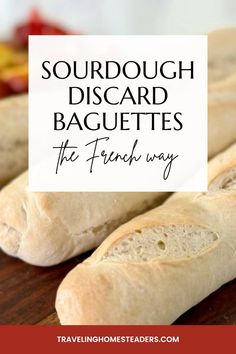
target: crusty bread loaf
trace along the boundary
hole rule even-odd
[[[231,76],[224,80],[209,85],[208,102],[208,157],[210,158],[214,156],[235,142],[236,142],[236,78],[236,74]]]
[[[236,28],[226,28],[209,33],[208,40],[208,73],[209,81],[208,110],[208,122],[209,126],[208,133],[208,157],[211,158],[229,146],[236,141],[236,68],[236,44],[235,40],[236,34]]]
[[[109,236],[91,257],[71,271],[62,282],[57,293],[56,308],[61,323],[68,325],[79,325],[98,324],[102,325],[121,324],[170,324],[184,312],[214,291],[224,283],[233,279],[236,275],[236,144],[229,150],[215,158],[209,165],[209,193],[176,193],[160,207],[135,218],[120,227]]]
[[[219,30],[209,33],[208,40],[208,47],[209,49],[208,54],[209,68],[208,72],[209,76],[209,83],[211,83],[226,79],[228,77],[236,73],[236,40],[235,42],[236,34],[236,27],[234,28],[227,28]]]
[[[107,235],[123,222],[155,205],[159,204],[164,198],[164,193],[150,193],[145,194],[139,193],[130,194],[108,193],[28,193],[27,188],[27,176],[25,173],[0,192],[0,247],[7,253],[32,264],[44,266],[56,264],[76,255],[98,246]],[[219,102],[219,108],[213,108],[214,113],[214,119],[209,118],[209,131],[213,132],[209,136],[209,153],[214,154],[222,144],[226,145],[234,139],[235,133],[235,122],[234,115],[224,115],[224,126],[221,125],[224,110]],[[218,104],[216,99],[214,107]]]
[[[163,200],[163,194],[153,193],[142,194],[138,193],[124,195],[117,193],[96,193],[92,194],[86,193],[28,193],[27,188],[27,176],[23,175],[3,190],[0,194],[0,247],[9,254],[20,258],[30,263],[41,265],[50,265],[58,263],[75,255],[95,247],[117,226],[142,211],[149,208]],[[0,148],[0,184],[9,180],[24,169],[27,163],[27,96],[21,96],[0,102],[0,118],[3,122],[3,128],[0,132],[0,141],[4,142]],[[212,81],[209,91],[209,157],[214,155],[236,140],[235,97],[235,85],[236,79],[232,75],[223,81],[221,74],[221,81]],[[210,47],[213,51],[212,57],[218,53],[214,47],[216,42],[214,33],[212,37],[214,43]],[[221,44],[225,42],[221,40]]]
[[[0,187],[21,173],[27,168],[28,146],[28,112],[27,95],[20,95],[17,96],[0,100]]]
[[[31,193],[27,191],[27,174],[24,173],[0,192],[0,247],[8,254],[19,258],[31,264],[42,266],[47,266],[56,264],[98,246],[106,236],[118,226],[134,216],[160,203],[167,194],[165,193]]]

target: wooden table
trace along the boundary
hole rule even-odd
[[[84,259],[88,254],[70,260],[58,266],[43,268],[31,266],[19,260],[10,257],[4,254],[0,250],[0,324],[59,324],[55,311],[54,305],[56,292],[58,286],[63,278],[73,267]],[[221,288],[199,304],[187,312],[174,323],[178,324],[236,324],[236,279]]]

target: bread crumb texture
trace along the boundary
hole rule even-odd
[[[219,235],[215,232],[205,227],[194,225],[170,225],[153,228],[138,230],[115,243],[107,252],[103,257],[101,261],[118,262],[128,262],[132,263],[141,262],[146,262],[156,260],[173,260],[197,256],[202,253],[213,247],[215,243],[219,240]]]

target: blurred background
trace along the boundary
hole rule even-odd
[[[59,23],[72,31],[78,31],[88,34],[199,34],[204,33],[216,28],[236,25],[236,0],[0,0],[0,36],[10,36],[10,34],[16,24],[25,20],[29,12],[33,7],[39,9],[43,16]]]
[[[28,34],[53,34],[120,34],[204,34],[212,30],[224,27],[236,26],[236,0],[0,0],[0,98],[28,91]]]

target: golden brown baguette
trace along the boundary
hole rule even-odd
[[[208,56],[209,68],[208,72],[209,76],[209,83],[220,81],[225,79],[236,73],[236,40],[235,42],[236,34],[236,27],[232,28],[226,28],[222,29],[209,33],[208,38]]]
[[[211,158],[235,142],[236,142],[236,78],[236,74],[231,76],[224,80],[214,83],[209,86],[208,101],[208,158]]]
[[[114,228],[131,217],[153,205],[153,201],[158,204],[163,200],[163,194],[153,196],[147,203],[145,198],[143,207],[141,199],[138,199],[137,207],[133,207],[137,199],[132,200],[133,206],[129,204],[113,214],[107,205],[104,209],[109,211],[106,218],[101,211],[97,212],[96,207],[92,208],[91,205],[96,205],[97,199],[97,193],[93,196],[79,193],[73,193],[71,205],[75,212],[71,213],[71,208],[68,208],[68,213],[62,208],[63,203],[69,203],[70,195],[50,193],[40,194],[27,192],[27,179],[25,174],[0,193],[0,220],[2,226],[0,230],[0,246],[8,253],[34,264],[43,265],[55,264],[98,245]],[[235,110],[235,104],[231,88],[235,88],[235,80],[230,78],[226,80],[213,83],[210,89],[209,100],[209,155],[212,156],[236,139],[236,134],[234,114]],[[104,194],[104,201],[112,204],[111,208],[113,213],[116,198],[109,195]],[[68,225],[65,230],[61,221],[64,217],[65,212]],[[83,238],[81,242],[74,236],[74,232]],[[99,208],[102,209],[102,196],[99,196]],[[79,220],[74,221],[76,212],[78,212]],[[74,223],[73,227],[68,226],[69,222]],[[84,209],[81,214],[82,204],[84,202]],[[38,210],[34,207],[34,203],[38,206]],[[46,223],[51,220],[50,226]],[[44,218],[44,214],[50,216]],[[45,254],[45,248],[49,249]],[[126,203],[125,198],[121,201]],[[70,230],[73,229],[72,236]],[[116,207],[118,210],[119,202]],[[24,157],[22,161],[24,166]],[[90,225],[88,222],[88,214]]]
[[[228,150],[211,161],[209,165],[209,193],[177,193],[161,206],[135,218],[114,231],[88,259],[70,272],[63,281],[57,292],[56,307],[61,324],[70,325],[94,325],[133,324],[137,325],[170,324],[176,320],[180,315],[203,299],[223,284],[235,278],[236,272],[236,144]]]
[[[72,257],[96,247],[103,241],[106,236],[118,226],[138,214],[162,202],[167,193],[75,193],[30,193],[27,189],[27,173],[24,173],[0,192],[0,248],[8,254],[19,258],[27,262],[35,265],[44,266],[54,265]]]
[[[208,131],[208,157],[211,158],[229,146],[236,141],[236,68],[236,43],[234,39],[236,35],[236,28],[226,28],[209,33],[208,40],[208,69],[209,85],[208,108],[208,122],[209,126]]]

